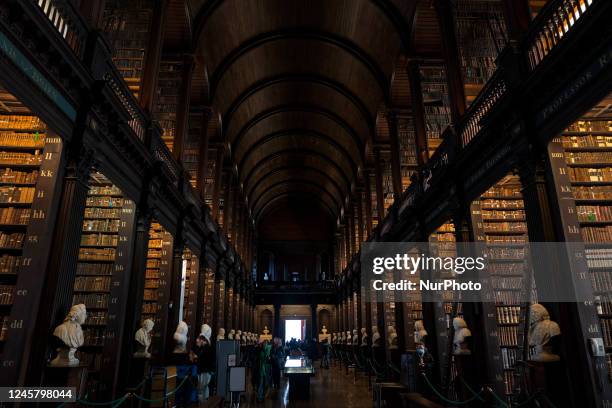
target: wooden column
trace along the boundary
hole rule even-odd
[[[178,98],[178,102],[176,115],[175,136],[174,136],[172,153],[179,163],[182,163],[183,159],[183,153],[186,135],[188,130],[189,106],[192,80],[195,63],[193,55],[184,55],[183,60],[181,82]]]
[[[355,235],[356,237],[355,231],[356,231],[355,227],[354,210],[354,205],[352,199],[349,202],[348,209],[347,218],[348,216],[347,224],[349,229],[350,249],[351,259],[355,255],[356,251],[356,242]]]
[[[364,228],[363,205],[363,195],[361,191],[358,192],[357,207],[358,227],[357,232],[358,230],[358,242],[359,248],[365,240],[364,232]]]
[[[172,261],[170,293],[165,339],[167,340],[161,349],[161,355],[168,357],[174,348],[174,343],[173,336],[178,324],[182,319],[179,313],[179,309],[181,293],[182,270],[184,245],[182,242],[182,231],[178,230],[176,234],[174,241]],[[191,337],[194,334],[190,333]]]
[[[213,219],[218,222],[220,201],[220,191],[223,178],[223,171],[224,149],[221,145],[217,149],[216,153],[215,177],[214,186],[213,184],[212,204],[211,215]]]
[[[230,234],[231,228],[229,224],[231,218],[232,200],[232,175],[231,170],[227,170],[225,177],[224,196],[223,219],[223,230],[226,235]]]
[[[206,186],[205,180],[208,172],[208,155],[210,135],[209,135],[207,130],[209,121],[211,120],[213,113],[212,108],[206,107],[203,112],[203,132],[200,139],[199,148],[198,168],[196,185],[202,199],[204,199],[206,194],[205,188]]]
[[[392,182],[393,186],[394,200],[398,200],[402,193],[401,160],[401,147],[399,139],[398,117],[396,111],[388,111],[387,118],[389,128],[390,146],[391,164]]]
[[[166,17],[168,14],[166,10],[168,2],[168,0],[155,0],[151,25],[151,29],[149,33],[149,40],[147,45],[142,78],[139,102],[145,113],[151,114],[155,100],[161,55]]]
[[[455,24],[451,2],[447,0],[435,0],[434,6],[437,13],[441,36],[442,36],[443,56],[445,62],[452,121],[455,124],[463,114],[466,108],[465,95],[459,55],[459,46],[457,42],[455,30]]]
[[[407,71],[410,83],[410,90],[412,103],[413,121],[415,133],[415,139],[417,155],[417,162],[420,167],[424,166],[428,161],[428,156],[427,135],[425,117],[425,113],[421,83],[421,76],[418,61],[410,60],[408,64]]]
[[[383,181],[382,183],[383,175],[381,165],[380,151],[380,147],[374,147],[375,165],[375,176],[376,198],[378,214],[378,223],[380,224],[384,218],[385,215],[384,200]]]

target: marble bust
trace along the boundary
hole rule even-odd
[[[175,347],[172,353],[187,353],[187,347],[186,349],[188,328],[187,324],[182,320],[177,326],[173,337],[175,341]]]
[[[332,344],[336,344],[337,340],[337,333],[333,333],[332,336]]]
[[[269,334],[269,330],[267,326],[264,326],[263,333],[264,335],[268,335]]]
[[[388,345],[390,350],[393,350],[398,348],[397,339],[397,334],[395,328],[392,326],[388,326],[388,331],[387,329],[388,335]]]
[[[148,350],[151,344],[151,332],[154,326],[154,322],[150,319],[147,319],[142,322],[141,328],[135,333],[135,340],[137,344],[137,349],[135,353],[134,352],[134,357],[141,358],[150,358],[151,356]]]
[[[414,324],[414,340],[416,344],[425,344],[426,338],[428,334],[424,327],[423,321],[421,320],[416,320]]]
[[[63,323],[55,328],[53,335],[61,340],[64,344],[64,346],[57,348],[58,354],[50,363],[50,366],[57,367],[70,367],[79,365],[79,360],[75,355],[78,348],[84,344],[84,338],[81,325],[85,322],[87,315],[85,304],[78,304],[72,306]]]
[[[242,332],[241,330],[237,330],[235,334],[235,340],[239,341],[240,342],[242,338]]]
[[[534,347],[535,354],[530,359],[531,361],[544,362],[555,362],[560,360],[559,356],[553,353],[552,346],[550,342],[552,338],[561,334],[560,328],[558,324],[550,319],[550,316],[546,308],[540,304],[537,303],[530,306],[530,326],[528,334],[529,345]]]
[[[327,334],[327,329],[325,325],[323,325],[321,331],[322,334]]]
[[[272,340],[272,336],[267,326],[264,326],[263,333],[263,334],[259,336],[259,340],[262,341],[270,341]]]
[[[201,331],[200,335],[204,336],[210,345],[211,343],[212,328],[207,324],[203,324],[201,327]]]
[[[224,340],[225,338],[225,329],[223,328],[219,328],[218,331],[217,335],[216,340]]]
[[[234,340],[235,334],[235,330],[233,329],[231,329],[228,335],[228,339],[230,340]]]
[[[471,336],[471,332],[468,327],[464,319],[460,317],[455,317],[453,320],[454,335],[453,342],[453,355],[471,355],[471,351],[469,349],[467,341]]]
[[[356,346],[357,345],[359,344],[359,340],[358,331],[357,329],[354,329],[353,332],[352,344]]]
[[[352,345],[352,339],[351,332],[352,331],[348,330],[346,332],[346,344],[348,345]]]
[[[361,346],[367,346],[368,344],[368,336],[366,328],[361,328]]]
[[[379,332],[378,331],[378,327],[376,326],[372,326],[372,347],[379,347],[381,346],[380,342],[381,336]]]

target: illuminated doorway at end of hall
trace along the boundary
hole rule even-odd
[[[305,320],[285,320],[285,342],[292,340],[290,339],[302,340],[304,337]]]

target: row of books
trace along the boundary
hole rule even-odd
[[[514,210],[481,210],[482,217],[486,220],[487,219],[498,219],[519,220],[525,220],[525,214],[524,210],[520,209]]]
[[[146,264],[146,268],[159,268],[161,264],[161,261],[158,259],[147,259]]]
[[[606,347],[612,347],[612,319],[606,318],[601,318],[600,320],[604,339],[604,343]]]
[[[109,235],[101,233],[97,234],[90,234],[82,235],[80,242],[82,246],[116,246],[118,241],[118,235]]]
[[[9,316],[5,315],[0,315],[0,342],[6,341],[7,336],[9,327]]]
[[[97,275],[112,275],[113,271],[113,265],[109,263],[100,264],[90,263],[78,263],[77,266],[76,274],[84,276]]]
[[[481,205],[482,209],[487,210],[493,209],[498,210],[496,209],[505,210],[522,210],[524,206],[523,200],[507,199],[481,199]]]
[[[108,308],[109,299],[109,295],[104,293],[94,293],[90,294],[80,293],[74,293],[73,296],[73,304],[77,304],[82,303],[88,308]]]
[[[145,278],[148,279],[158,279],[160,278],[160,274],[159,270],[155,269],[147,269],[145,273]]]
[[[123,207],[123,199],[114,197],[96,196],[88,196],[86,202],[86,206],[91,207]]]
[[[513,290],[520,289],[523,285],[523,276],[517,277],[502,277],[492,276],[491,279],[494,290]]]
[[[120,195],[122,194],[121,190],[117,187],[113,185],[105,185],[95,186],[95,185],[89,187],[88,194],[89,196],[104,195]]]
[[[43,158],[42,152],[38,150],[33,153],[18,152],[14,152],[0,151],[0,164],[15,165],[41,165]]]
[[[0,186],[0,203],[32,203],[35,193],[35,187],[26,187],[4,186]]]
[[[612,220],[612,206],[591,206],[577,205],[576,209],[578,220],[582,222],[586,222],[605,221]]]
[[[497,246],[487,247],[487,252],[489,259],[493,260],[498,259],[502,260],[515,259],[524,259],[526,255],[526,248],[522,247],[509,247]],[[508,238],[513,238],[511,237],[505,237]]]
[[[593,243],[604,242],[608,242],[612,241],[612,226],[603,226],[601,227],[590,226],[586,227],[582,227],[581,230],[580,229],[582,238],[585,242]]]
[[[152,276],[148,275],[146,277],[145,285],[145,289],[158,289],[160,285],[159,278],[159,276],[155,277],[150,277]],[[156,274],[159,275],[159,274],[160,273]]]
[[[569,164],[575,164],[586,165],[593,164],[608,163],[612,161],[612,151],[606,151],[604,152],[566,152],[565,155],[566,162]]]
[[[527,227],[525,222],[500,222],[490,223],[485,221],[483,225],[485,232],[517,232],[526,233],[526,229]]]
[[[0,274],[17,274],[20,263],[21,258],[19,256],[4,254],[0,256]]]
[[[13,303],[14,287],[15,286],[9,285],[0,285],[0,305],[10,305]]]
[[[92,328],[86,328],[83,330],[84,346],[103,346],[105,337],[104,333],[104,329]]]
[[[3,207],[5,208],[0,208],[0,224],[10,224],[26,225],[29,223],[31,215],[31,209],[29,208]]]
[[[93,207],[89,207],[85,209],[84,216],[85,219],[119,219],[121,215],[121,208],[105,208]]]
[[[518,345],[519,338],[518,333],[518,325],[514,326],[503,326],[497,328],[499,337],[499,342],[500,346],[505,347],[510,347]]]
[[[145,314],[145,313],[149,314],[153,314],[157,313],[157,304],[155,303],[144,303],[142,309],[142,313]]]
[[[88,261],[114,261],[115,259],[116,252],[115,248],[79,248],[79,260]]]
[[[509,369],[514,368],[517,361],[523,359],[518,349],[506,348],[502,348],[501,350],[503,369]]]
[[[598,315],[612,315],[612,293],[608,293],[600,296],[595,296],[595,302]]]
[[[110,276],[92,276],[90,277],[78,276],[75,278],[74,289],[76,291],[96,291],[105,292],[110,290],[111,278]]]
[[[487,191],[481,196],[485,198],[490,197],[496,198],[501,197],[512,197],[518,199],[518,203],[520,203],[520,207],[523,207],[522,196],[520,190],[515,188],[505,187],[498,187],[494,186],[487,190]],[[490,201],[494,200],[486,200],[486,203],[483,203],[484,206],[489,206]],[[507,203],[511,202],[511,200],[504,200],[503,202]]]
[[[98,325],[102,326],[106,325],[107,321],[107,312],[105,311],[88,311],[87,314],[87,318],[85,324],[88,325]]]
[[[39,174],[38,170],[34,170],[30,172],[24,171],[15,170],[10,168],[3,168],[0,173],[0,183],[28,184],[36,182]]]
[[[612,186],[571,186],[572,192],[575,199],[588,200],[612,200]]]
[[[13,233],[7,234],[3,232],[0,232],[0,248],[8,248],[17,249],[22,248],[25,235],[24,233]]]
[[[503,304],[507,305],[511,304],[519,304],[522,299],[521,293],[518,291],[498,290],[494,290],[494,298],[497,304]]]
[[[95,231],[104,232],[118,232],[120,223],[120,219],[96,219],[94,220],[88,219],[84,221],[82,230],[85,232]]]
[[[575,132],[612,132],[612,121],[608,120],[580,120],[576,121],[569,126],[567,130]]]
[[[572,182],[612,182],[612,168],[586,168],[572,167],[568,169],[568,173]]]
[[[521,312],[521,308],[518,306],[496,306],[497,320],[498,323],[507,324],[515,324],[519,323],[521,316],[520,317]]]
[[[584,148],[591,149],[612,147],[612,136],[608,136],[588,134],[577,136],[566,136],[562,138],[562,146],[565,148]]]
[[[505,237],[486,235],[486,243],[497,244],[524,244],[528,242],[528,239],[526,235],[522,236],[516,235],[518,236],[511,236]]]
[[[492,275],[497,276],[520,275],[524,275],[524,263],[491,263],[487,264],[487,271]]]
[[[144,293],[143,300],[153,302],[157,301],[158,297],[158,293],[156,289],[146,289],[145,287]]]
[[[587,261],[587,265],[592,268],[599,268],[612,266],[612,248],[585,248],[585,254]]]
[[[47,126],[36,116],[20,115],[8,115],[4,114],[0,116],[0,129],[13,129],[17,130],[28,129],[37,129],[42,132]]]
[[[37,133],[27,133],[7,131],[0,131],[0,145],[4,147],[22,147],[35,148],[42,149],[45,144],[45,140],[44,136]]]
[[[592,286],[594,291],[601,292],[612,292],[612,271],[599,271],[597,272],[593,272],[589,274],[591,280]]]

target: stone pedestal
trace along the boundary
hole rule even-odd
[[[463,378],[465,382],[458,380],[455,384],[459,400],[463,401],[473,397],[473,395],[465,385],[466,383],[474,390],[479,390],[477,373],[479,372],[473,355],[454,355],[453,359],[455,366],[457,376]]]
[[[87,390],[87,384],[88,368],[87,364],[81,363],[77,366],[71,367],[57,367],[47,366],[45,370],[43,385],[51,387],[75,387],[77,398],[83,398]]]
[[[129,377],[128,379],[127,388],[133,389],[141,384],[143,380],[149,373],[150,362],[150,358],[138,357],[133,357],[130,365],[129,372]],[[142,390],[144,389],[144,385],[139,389],[135,391],[142,395]]]
[[[542,391],[556,407],[563,406],[565,402],[570,401],[566,391],[563,387],[559,387],[559,384],[565,384],[565,380],[564,375],[565,371],[561,361],[553,362],[540,362],[528,361],[529,377],[529,394],[536,393]],[[538,401],[542,407],[550,408],[554,407],[541,397]]]

